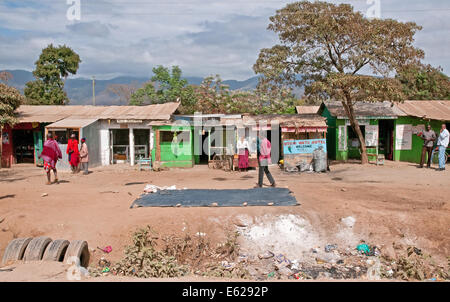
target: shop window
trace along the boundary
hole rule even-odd
[[[348,126],[347,132],[348,134],[348,140],[350,144],[351,147],[360,147],[360,145],[358,137],[356,133],[351,126]],[[360,126],[360,129],[364,139],[365,137],[365,126]]]
[[[162,131],[160,132],[161,142],[173,142],[174,136],[175,132],[176,133],[178,142],[185,141],[189,141],[190,137],[190,132],[188,131]]]

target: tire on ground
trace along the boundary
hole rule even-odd
[[[51,238],[43,236],[44,237],[38,237],[31,240],[26,249],[24,255],[23,260],[26,261],[41,261],[45,250],[52,240]]]
[[[31,238],[20,238],[12,240],[8,245],[5,250],[2,260],[2,264],[5,264],[10,261],[22,260],[24,255],[24,253],[29,243],[33,238],[29,237]]]
[[[50,243],[44,253],[42,260],[47,261],[57,261],[61,262],[64,260],[65,254],[70,243],[68,240],[62,239],[57,239]]]
[[[89,260],[90,256],[87,242],[82,240],[73,240],[75,241],[71,241],[68,247],[64,257],[64,263],[67,264],[70,260],[71,257],[77,257],[79,261],[80,266],[87,268],[89,264]]]

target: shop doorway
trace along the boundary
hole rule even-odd
[[[17,164],[24,163],[34,163],[34,156],[35,152],[33,130],[12,130],[12,137],[14,152],[15,159]]]
[[[384,119],[386,120],[379,120],[379,153],[385,155],[385,159],[388,160],[393,160],[393,156],[394,128],[394,120],[388,119]]]
[[[121,163],[125,163],[129,161],[129,129],[110,129],[110,140],[111,164]]]

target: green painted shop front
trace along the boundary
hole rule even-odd
[[[370,125],[377,126],[379,130],[378,135],[378,154],[384,154],[386,159],[416,163],[420,163],[423,141],[417,134],[424,130],[427,124],[431,125],[438,136],[442,121],[432,120],[426,120],[409,116],[400,116],[395,118],[389,117],[366,117],[358,120]],[[360,159],[360,152],[358,147],[352,146],[351,140],[352,136],[348,133],[350,128],[346,119],[339,119],[331,115],[325,107],[321,115],[327,118],[328,131],[327,132],[327,148],[329,158],[340,161],[345,161],[351,159]],[[376,153],[375,147],[368,147],[368,153],[372,154]],[[375,160],[375,156],[370,156],[368,160]]]
[[[185,168],[192,167],[199,162],[198,156],[194,156],[193,131],[193,127],[185,126],[177,126],[166,125],[162,126],[152,126],[154,133],[154,142],[152,152],[152,163],[159,162],[161,167],[176,167]]]
[[[383,154],[386,159],[395,160],[395,129],[396,117],[370,116],[365,116],[358,119],[363,135],[366,141],[366,145],[369,156],[369,160],[376,160],[378,154]],[[359,145],[359,141],[356,135],[350,126],[349,120],[333,116],[325,106],[322,112],[322,116],[326,117],[328,129],[327,132],[327,143],[328,157],[333,160],[344,161],[351,159],[361,159]]]
[[[404,149],[397,148],[395,151],[395,160],[416,163],[420,163],[423,144],[423,140],[416,134],[425,129],[426,125],[430,124],[432,128],[435,132],[437,137],[439,135],[442,121],[432,120],[426,120],[415,117],[407,116],[399,117],[396,122],[396,128],[401,125],[406,125],[408,128],[411,127],[411,148],[408,146]]]

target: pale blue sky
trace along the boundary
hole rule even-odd
[[[49,44],[66,44],[79,53],[83,61],[77,74],[86,77],[109,78],[120,75],[148,76],[155,65],[179,65],[186,76],[205,76],[218,73],[225,79],[245,79],[254,75],[252,67],[261,48],[270,47],[276,43],[276,36],[267,30],[268,18],[290,1],[276,0],[168,0],[164,1],[150,0],[81,0],[81,20],[69,21],[65,15],[69,7],[66,0],[46,0],[14,1],[0,0],[0,69],[21,69],[32,70],[42,48]],[[424,27],[416,36],[416,45],[426,51],[426,62],[436,66],[441,65],[446,73],[450,75],[450,0],[380,0],[382,18],[393,18],[402,21],[413,21]],[[365,14],[372,0],[355,0],[337,1],[328,2],[351,4]]]

